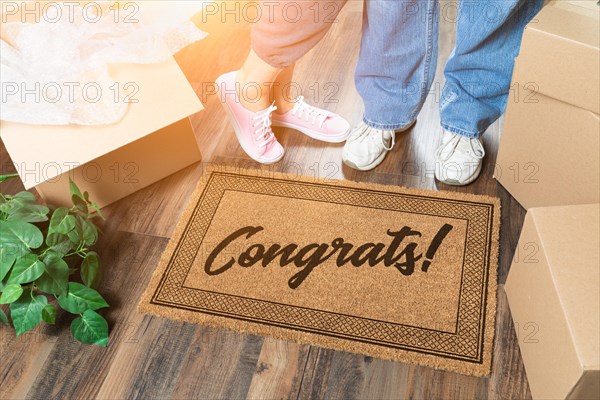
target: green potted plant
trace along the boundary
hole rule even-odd
[[[96,311],[109,306],[102,296],[94,289],[100,265],[98,254],[90,249],[98,240],[99,230],[93,220],[104,217],[96,204],[90,201],[88,192],[82,193],[74,182],[70,180],[70,191],[73,203],[71,208],[49,208],[36,202],[33,194],[26,191],[14,195],[0,194],[0,304],[8,305],[12,322],[18,336],[34,328],[43,321],[49,324],[56,323],[56,306],[78,316],[70,323],[73,337],[82,343],[106,346],[108,341],[108,322]],[[0,307],[0,321],[10,326],[8,315]],[[2,175],[0,182],[15,177],[15,175]]]

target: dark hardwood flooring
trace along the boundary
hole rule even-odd
[[[200,26],[211,34],[206,39],[183,50],[175,57],[207,109],[190,117],[204,158],[203,162],[189,167],[107,208],[107,220],[98,248],[103,263],[104,275],[101,291],[112,306],[103,313],[111,324],[110,344],[107,349],[82,345],[72,339],[69,330],[70,316],[60,313],[56,326],[41,326],[17,339],[13,331],[0,326],[0,398],[69,399],[173,398],[178,399],[398,399],[402,398],[423,399],[527,399],[530,395],[515,333],[504,291],[499,287],[495,348],[492,375],[485,378],[470,377],[414,365],[380,360],[369,357],[147,316],[136,312],[137,303],[201,173],[217,165],[259,167],[248,159],[239,146],[216,96],[206,96],[207,89],[217,76],[240,66],[249,48],[249,23],[220,23],[217,15]],[[499,283],[504,283],[518,238],[525,212],[492,177],[501,123],[495,123],[483,137],[487,152],[484,171],[478,181],[470,186],[455,188],[436,183],[432,177],[433,155],[440,136],[438,104],[434,95],[430,95],[415,127],[399,137],[395,148],[376,171],[361,173],[341,165],[341,146],[319,143],[291,130],[276,130],[277,136],[287,150],[285,159],[271,168],[288,173],[432,189],[452,190],[497,196],[502,199],[502,226]],[[304,89],[308,100],[346,116],[354,124],[360,120],[363,105],[354,88],[353,74],[360,40],[361,4],[355,0],[344,10],[326,38],[298,64],[294,80]],[[443,85],[443,65],[451,50],[454,30],[452,23],[442,20],[440,30],[440,53],[436,85]],[[0,149],[2,173],[14,171],[4,145]],[[23,189],[19,181],[14,180],[0,185],[2,192],[13,193]],[[324,98],[336,88],[332,103]]]

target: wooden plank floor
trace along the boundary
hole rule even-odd
[[[97,248],[103,261],[104,277],[101,290],[112,307],[104,313],[110,324],[110,344],[106,349],[82,345],[71,339],[69,329],[70,316],[61,313],[55,326],[43,326],[17,339],[12,330],[0,326],[0,398],[69,399],[173,398],[224,399],[322,399],[478,399],[495,398],[528,399],[530,395],[506,298],[501,287],[498,293],[497,325],[492,374],[486,378],[477,378],[363,356],[142,315],[135,308],[200,174],[218,163],[232,168],[256,166],[243,153],[216,97],[205,95],[217,75],[240,67],[249,47],[249,24],[243,22],[222,24],[218,15],[199,25],[211,35],[177,55],[178,62],[206,106],[206,110],[191,117],[204,160],[107,208],[108,221],[103,225],[104,234]],[[504,284],[525,212],[492,177],[501,124],[493,125],[483,137],[487,152],[484,171],[476,183],[464,188],[452,188],[435,182],[432,175],[433,155],[440,136],[438,105],[434,89],[413,129],[399,137],[396,147],[376,171],[361,173],[341,165],[341,145],[322,144],[291,130],[276,130],[277,136],[287,150],[285,158],[272,169],[288,173],[432,189],[452,190],[499,196],[502,200],[502,226],[499,280]],[[355,0],[343,12],[324,41],[299,63],[294,80],[303,88],[308,100],[348,117],[353,124],[360,120],[362,104],[354,88],[353,75],[360,40],[361,4]],[[442,19],[440,31],[440,59],[435,90],[443,84],[442,70],[453,43],[454,25]],[[0,150],[2,174],[14,170],[3,144]],[[13,193],[23,189],[18,181],[0,184],[2,192]],[[336,87],[332,102],[324,97]]]

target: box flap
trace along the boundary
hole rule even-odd
[[[111,67],[111,77],[121,85],[131,82],[137,85],[137,93],[133,96],[137,103],[130,103],[128,111],[122,120],[117,124],[101,126],[42,126],[21,124],[4,121],[0,122],[0,135],[27,190],[42,182],[50,180],[76,167],[84,164],[202,110],[203,105],[173,58],[161,63],[146,65],[116,65]],[[101,171],[108,174],[112,171]]]
[[[600,110],[600,25],[597,13],[600,13],[600,6],[595,13],[587,8],[557,2],[557,5],[546,6],[528,25],[525,31],[519,55],[515,67],[513,78],[514,82],[540,93],[599,114]]]
[[[502,134],[493,175],[524,208],[597,203],[600,202],[600,116],[589,111],[520,87],[520,100],[508,102]],[[535,96],[537,102],[529,102]]]
[[[567,9],[572,11],[577,12],[583,15],[590,16],[596,18],[600,20],[600,11],[599,7],[598,0],[550,0],[547,4],[553,6]]]
[[[536,208],[530,209],[549,267],[572,337],[581,365],[587,369],[598,369],[600,365],[600,290],[599,286],[600,276],[600,204]]]

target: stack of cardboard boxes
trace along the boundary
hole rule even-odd
[[[600,258],[599,253],[600,167],[599,162],[600,114],[600,10],[595,0],[550,2],[528,25],[516,63],[495,174],[496,178],[528,212],[505,287],[518,336],[522,355],[533,398],[600,399]]]
[[[525,31],[520,53],[516,61],[495,174],[500,183],[525,207],[597,203],[599,198],[600,172],[598,148],[600,137],[599,129],[600,125],[599,24],[600,8],[591,2],[596,11],[579,5],[590,2],[581,0],[572,4],[568,2],[559,2],[547,6],[534,18]]]

